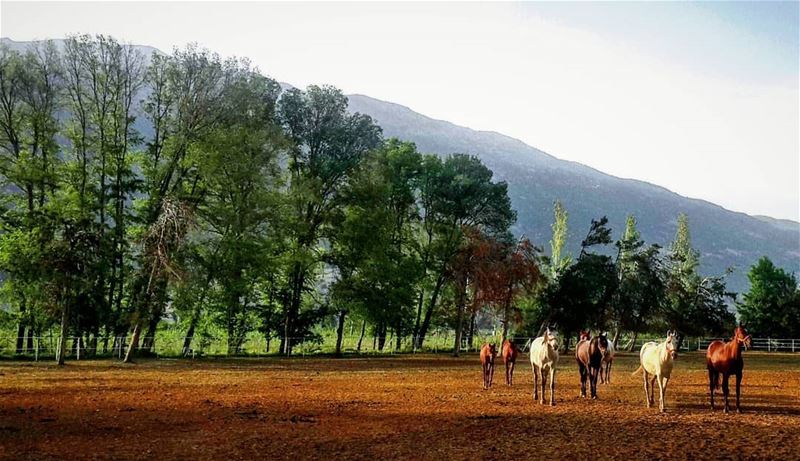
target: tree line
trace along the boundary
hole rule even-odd
[[[285,89],[243,59],[225,59],[195,46],[149,57],[107,36],[71,36],[58,48],[54,42],[39,42],[23,53],[0,49],[0,233],[0,269],[4,278],[0,293],[17,328],[17,353],[31,350],[33,338],[52,329],[58,330],[57,360],[62,364],[68,349],[89,354],[113,351],[132,361],[134,355],[152,353],[157,330],[167,315],[185,330],[184,353],[201,331],[214,328],[226,333],[228,353],[236,354],[250,333],[279,340],[279,352],[288,355],[302,342],[316,340],[321,324],[337,328],[337,353],[341,353],[345,319],[358,319],[363,337],[368,327],[380,347],[421,349],[432,328],[443,326],[455,329],[454,350],[472,342],[477,330],[498,321],[504,336],[535,333],[544,324],[557,324],[566,334],[587,326],[639,333],[664,326],[686,334],[717,333],[735,320],[727,309],[724,276],[700,277],[685,217],[679,218],[677,237],[667,250],[642,242],[632,216],[622,237],[614,244],[605,218],[593,221],[575,259],[562,254],[567,232],[567,212],[557,203],[549,258],[527,238],[515,238],[510,230],[516,219],[504,182],[494,181],[492,172],[475,156],[456,154],[444,157],[419,153],[413,143],[383,138],[381,129],[369,116],[349,112],[343,92],[327,85]]]

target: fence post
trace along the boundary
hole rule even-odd
[[[767,339],[768,352],[771,352],[771,340],[772,339],[768,338]]]
[[[794,354],[795,350],[795,341],[796,340],[792,339],[792,351]]]

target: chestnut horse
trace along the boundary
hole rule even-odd
[[[589,380],[591,391],[591,399],[597,399],[597,380],[599,376],[601,366],[608,349],[608,338],[604,335],[595,336],[589,339],[589,332],[582,331],[580,340],[576,347],[576,360],[578,364],[581,380],[581,397],[586,397],[586,381]]]
[[[506,383],[509,387],[513,385],[513,374],[516,360],[519,353],[518,347],[510,340],[504,340],[502,347],[502,355],[505,365],[506,379]]]
[[[730,375],[736,375],[736,406],[737,412],[741,412],[740,405],[740,386],[742,378],[743,369],[742,346],[746,349],[751,347],[751,337],[741,325],[736,328],[732,340],[727,343],[717,340],[710,343],[707,352],[707,367],[709,374],[709,382],[711,409],[715,410],[714,401],[715,389],[720,388],[719,375],[722,374],[722,389],[725,401],[724,408],[725,413],[729,413],[729,389],[728,382]]]
[[[489,389],[492,384],[494,369],[494,364],[497,353],[495,344],[490,344],[484,344],[480,352],[480,356],[483,374],[483,385],[484,389]]]

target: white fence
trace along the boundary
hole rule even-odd
[[[234,351],[230,353],[226,337],[195,336],[191,341],[188,351],[183,350],[185,337],[157,337],[153,339],[140,337],[140,345],[151,343],[150,352],[156,356],[177,357],[184,355],[193,357],[234,355],[255,356],[275,355],[279,352],[280,338],[274,338],[268,341],[262,337],[249,337]],[[85,337],[81,342],[80,347],[76,347],[78,337],[68,337],[66,357],[79,360],[95,356],[122,358],[127,350],[129,337],[102,337],[87,343]],[[0,357],[10,357],[22,355],[36,359],[55,356],[59,337],[53,336],[24,338],[21,354],[17,353],[17,338],[12,336],[0,337]],[[362,337],[359,349],[359,336],[344,335],[341,350],[346,353],[371,354],[389,354],[403,352],[421,352],[414,349],[411,336],[402,338],[399,350],[395,338],[387,336],[383,349],[379,347],[376,338],[369,336]],[[310,338],[291,338],[295,355],[307,355],[333,353],[335,345],[335,337]],[[753,338],[751,350],[771,352],[800,352],[800,339],[784,338]],[[434,332],[424,340],[424,352],[449,352],[453,350],[454,333],[442,330]],[[475,334],[471,346],[463,340],[461,352],[476,352],[485,342],[500,344],[500,337],[495,334]],[[685,350],[706,350],[709,344],[718,338],[685,338],[681,347]],[[638,351],[643,343],[654,339],[638,338],[632,346],[629,338],[625,337],[619,340],[617,349]],[[517,336],[513,339],[519,347],[526,351],[531,338]],[[570,340],[571,349],[577,341],[577,337]]]

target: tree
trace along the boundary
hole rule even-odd
[[[667,256],[666,301],[662,307],[662,317],[668,328],[679,332],[679,349],[683,341],[685,335],[698,335],[706,333],[718,334],[728,329],[735,319],[728,310],[727,299],[732,298],[732,294],[727,292],[724,283],[724,276],[712,276],[702,277],[696,272],[699,265],[699,253],[692,248],[687,216],[684,213],[678,216],[678,226],[675,239],[672,243]]]
[[[570,257],[562,255],[563,249],[566,242],[568,227],[567,223],[568,219],[568,214],[566,210],[563,206],[560,201],[556,200],[554,204],[554,221],[551,227],[552,231],[552,239],[550,240],[551,254],[549,261],[550,279],[556,279],[561,272],[570,265]]]
[[[340,356],[345,317],[351,310],[374,324],[380,350],[385,344],[387,329],[392,328],[396,339],[395,349],[400,348],[403,335],[407,333],[411,307],[420,267],[416,252],[412,248],[414,241],[413,226],[419,219],[415,196],[422,158],[413,144],[391,139],[384,146],[368,155],[343,193],[341,205],[333,215],[332,224],[325,233],[332,244],[326,259],[337,268],[338,277],[332,288],[338,318],[336,354]]]
[[[795,337],[800,335],[800,289],[795,275],[787,272],[783,269],[775,266],[770,259],[765,256],[750,268],[748,276],[750,283],[750,290],[743,295],[744,300],[736,304],[741,322],[746,323],[748,331],[758,335],[771,336]]]
[[[414,331],[414,349],[420,349],[426,336],[443,287],[448,277],[448,268],[464,238],[464,229],[473,227],[490,236],[503,236],[517,217],[511,206],[505,182],[492,182],[493,173],[477,157],[458,154],[448,157],[443,161],[435,157],[429,157],[424,161],[421,182],[420,199],[423,218],[423,234],[420,249],[424,269],[423,284],[418,296],[417,315]]]
[[[617,279],[616,268],[612,259],[606,255],[594,253],[589,250],[596,245],[606,245],[611,242],[610,234],[611,230],[607,226],[608,219],[604,217],[599,220],[592,220],[589,232],[581,244],[581,252],[575,263],[568,267],[555,283],[551,283],[542,294],[543,302],[547,309],[546,321],[557,323],[567,339],[581,328],[604,328],[607,310],[617,287]],[[565,347],[570,347],[565,341]]]
[[[659,309],[664,297],[664,274],[660,259],[660,247],[654,244],[648,247],[644,244],[636,227],[636,219],[631,215],[627,219],[625,232],[620,240],[616,242],[618,253],[616,263],[616,269],[618,277],[618,285],[612,305],[612,317],[617,325],[617,331],[614,336],[615,346],[619,335],[619,331],[624,329],[634,333],[634,341],[630,342],[633,348],[637,334],[645,329]]]
[[[289,151],[288,167],[289,173],[289,246],[291,254],[287,278],[289,295],[284,306],[285,320],[281,351],[289,356],[294,345],[293,340],[305,332],[298,322],[304,297],[312,281],[310,276],[323,258],[318,246],[322,228],[329,223],[342,189],[351,179],[353,173],[369,151],[379,146],[382,132],[369,116],[347,113],[347,98],[336,88],[311,86],[305,92],[292,88],[283,94],[279,102],[279,113],[286,135],[294,144]]]

